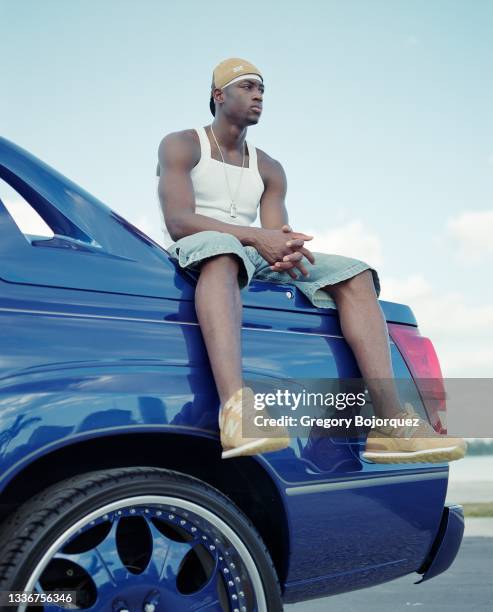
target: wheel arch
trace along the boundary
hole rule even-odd
[[[40,491],[67,478],[95,470],[123,467],[147,466],[169,469],[199,478],[228,496],[245,514],[255,526],[269,551],[282,586],[285,582],[289,555],[289,539],[287,518],[282,497],[271,476],[258,460],[248,457],[226,461],[220,459],[217,441],[206,437],[176,433],[144,433],[111,435],[88,439],[60,447],[33,460],[12,478],[0,495],[0,521]]]

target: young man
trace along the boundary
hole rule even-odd
[[[224,458],[266,452],[286,447],[289,441],[287,434],[269,437],[261,433],[254,439],[242,437],[241,414],[253,413],[253,390],[243,386],[241,359],[241,335],[242,307],[240,290],[254,278],[296,285],[316,307],[337,307],[343,334],[354,354],[369,391],[377,417],[409,418],[410,412],[402,407],[394,383],[386,321],[378,301],[380,286],[378,272],[363,261],[334,254],[311,253],[305,245],[313,237],[290,229],[285,202],[287,186],[285,173],[280,163],[246,141],[247,127],[258,123],[262,112],[264,85],[261,73],[252,63],[239,58],[229,58],[214,68],[209,109],[215,117],[212,125],[168,134],[161,141],[158,153],[159,194],[165,226],[165,245],[181,267],[200,271],[195,294],[196,310],[221,403],[219,418]],[[461,439],[437,438],[428,424],[421,420],[411,433],[401,428],[383,428],[369,433],[364,456],[376,462],[442,461],[462,458],[466,445]],[[261,228],[250,226],[255,220],[259,206]]]

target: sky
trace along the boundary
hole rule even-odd
[[[227,57],[241,57],[257,65],[265,79],[264,109],[258,125],[248,128],[247,140],[281,162],[289,181],[286,203],[292,228],[315,235],[309,249],[361,258],[377,269],[381,283],[380,299],[408,304],[415,314],[422,334],[432,339],[446,377],[493,377],[493,126],[492,122],[493,0],[385,0],[251,1],[245,4],[224,1],[88,0],[0,0],[1,134],[47,162],[163,244],[155,175],[158,145],[166,133],[210,124],[212,120],[208,105],[213,67]]]

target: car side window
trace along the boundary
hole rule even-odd
[[[176,270],[165,251],[135,226],[89,193],[45,164],[0,138],[0,262],[0,281],[16,283],[177,299],[193,297],[193,286],[183,278],[176,279]]]
[[[30,243],[32,238],[53,238],[54,232],[27,200],[5,181],[0,178],[0,198],[18,228]]]

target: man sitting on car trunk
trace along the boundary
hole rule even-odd
[[[289,441],[287,432],[271,437],[261,433],[255,439],[242,437],[241,414],[253,412],[253,390],[243,385],[241,361],[241,337],[242,305],[240,292],[253,278],[294,285],[318,308],[337,308],[344,337],[351,348],[369,392],[378,417],[398,418],[419,417],[412,409],[402,406],[395,386],[385,317],[378,302],[380,283],[377,271],[364,261],[334,254],[311,252],[305,245],[314,237],[293,230],[289,225],[285,201],[287,186],[285,173],[280,163],[245,140],[248,126],[257,124],[260,118],[265,90],[262,74],[251,62],[238,58],[229,58],[214,68],[209,109],[215,118],[210,126],[170,133],[161,140],[158,153],[159,194],[165,226],[165,246],[181,267],[200,272],[195,294],[196,310],[221,403],[219,421],[224,458],[267,452],[285,448]],[[462,439],[438,437],[427,422],[420,418],[416,427],[375,427],[369,434],[363,456],[375,462],[389,463],[450,461],[464,456],[466,445]],[[256,219],[258,206],[262,228],[250,226]]]

